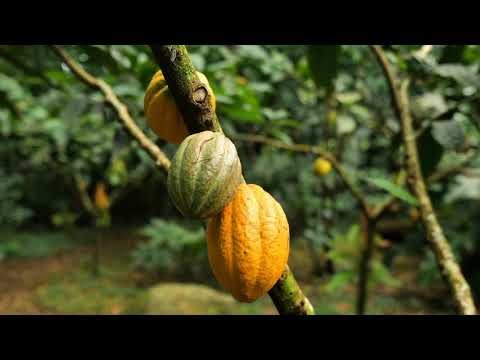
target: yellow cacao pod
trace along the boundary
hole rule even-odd
[[[189,133],[182,116],[169,89],[164,77],[162,71],[158,71],[153,77],[146,91],[144,99],[144,110],[148,125],[158,137],[170,143],[179,144],[189,135]],[[210,95],[211,106],[215,112],[216,106],[216,99],[207,79],[204,74],[197,72],[197,75],[202,83],[206,86]]]

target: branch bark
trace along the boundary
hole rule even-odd
[[[377,60],[380,65],[388,84],[391,95],[392,106],[396,115],[398,119],[401,119],[401,109],[400,96],[399,91],[396,84],[396,77],[389,65],[387,57],[379,45],[370,45],[370,47]]]
[[[283,315],[314,315],[314,310],[311,304],[300,288],[288,266],[287,267],[279,280],[271,290],[269,293],[279,313]]]
[[[420,203],[420,211],[422,222],[425,228],[428,242],[435,254],[437,263],[443,277],[453,296],[457,309],[461,314],[470,315],[476,314],[476,310],[469,285],[463,275],[441,226],[438,221],[429,196],[421,170],[418,153],[409,105],[408,90],[409,82],[406,80],[402,82],[399,89],[397,85],[396,78],[391,70],[387,59],[382,49],[378,46],[372,46],[371,48],[380,64],[388,82],[392,96],[392,101],[397,112],[400,122],[405,150],[406,168],[408,175],[408,182],[410,186]]]
[[[219,121],[209,99],[212,95],[204,85],[199,80],[186,48],[184,45],[150,45],[156,61],[160,67],[190,132],[195,133],[207,130],[219,132],[223,132]],[[293,274],[288,267],[269,294],[278,311],[281,315],[292,314],[302,314],[309,315],[314,314],[313,308],[308,300],[302,292]]]
[[[192,134],[208,130],[219,132],[223,132],[220,124],[215,112],[210,105],[210,99],[213,94],[210,94],[207,88],[200,82],[187,51],[185,45],[150,45],[156,61],[162,70],[162,72],[186,123],[188,129]]]
[[[407,171],[409,175],[409,183],[420,203],[420,210],[422,221],[427,233],[427,240],[434,251],[439,268],[453,295],[458,311],[465,315],[472,315],[476,314],[476,310],[469,285],[463,275],[441,226],[438,221],[429,196],[426,187],[421,171],[416,143],[412,123],[412,119],[409,112],[408,93],[408,81],[403,81],[400,92],[402,109],[402,116],[401,120],[402,130],[405,147]]]

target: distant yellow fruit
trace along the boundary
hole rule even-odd
[[[101,210],[105,210],[109,208],[110,204],[109,198],[107,193],[106,190],[105,184],[102,182],[100,182],[96,184],[95,195],[95,204],[97,208]]]
[[[169,89],[164,77],[162,71],[158,71],[153,77],[146,91],[144,99],[144,111],[149,126],[159,138],[171,143],[180,144],[189,134],[189,133],[182,116]],[[215,112],[216,104],[216,100],[207,78],[203,73],[196,72],[202,84],[204,84],[211,96],[210,99],[212,108]]]
[[[237,84],[241,85],[245,85],[248,84],[248,79],[245,78],[241,76],[238,76],[237,78],[236,76],[236,80]]]
[[[327,160],[323,158],[320,157],[315,160],[313,168],[316,175],[320,176],[324,176],[328,174],[331,171],[332,167],[331,163]]]
[[[412,207],[410,210],[409,215],[412,221],[417,221],[420,217],[420,212],[416,207]]]

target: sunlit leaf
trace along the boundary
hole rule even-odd
[[[441,121],[435,122],[432,126],[432,134],[433,138],[447,150],[457,150],[461,149],[465,145],[466,137],[465,131],[462,125],[458,121],[452,120],[447,121]]]
[[[388,192],[392,195],[400,199],[409,204],[414,206],[418,206],[419,204],[418,200],[408,191],[405,189],[388,180],[383,178],[371,177],[363,177],[364,180]]]

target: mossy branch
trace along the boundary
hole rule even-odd
[[[162,72],[186,123],[189,132],[193,134],[207,130],[222,132],[221,126],[214,110],[212,109],[210,99],[213,94],[210,94],[207,88],[200,80],[197,75],[187,51],[185,45],[150,45],[156,61],[162,70]]]
[[[408,81],[403,81],[400,92],[402,108],[402,116],[401,121],[406,157],[406,166],[409,177],[409,183],[420,203],[420,208],[421,218],[427,234],[427,239],[436,256],[437,263],[442,274],[453,295],[457,307],[459,312],[465,315],[472,315],[476,314],[476,310],[469,285],[463,275],[441,226],[438,221],[423,178],[418,157],[418,152],[412,124],[412,119],[409,112],[408,93]]]
[[[223,132],[217,116],[211,105],[208,89],[200,82],[185,46],[181,45],[150,45],[153,54],[164,75],[165,79],[185,121],[190,133],[195,133],[207,130],[219,132]],[[308,300],[302,292],[293,274],[288,267],[269,294],[278,311],[282,315],[288,314],[309,315],[314,314],[313,308]]]
[[[314,311],[313,307],[300,288],[288,266],[287,266],[280,279],[276,284],[269,292],[269,294],[280,314],[285,315],[314,315]]]

